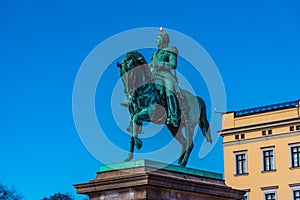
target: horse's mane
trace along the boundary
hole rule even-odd
[[[129,59],[131,58],[135,61],[133,62],[137,62],[139,65],[148,64],[146,60],[142,54],[135,50],[133,51],[131,51],[126,54],[125,59]]]

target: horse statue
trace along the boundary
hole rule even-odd
[[[177,97],[176,101],[178,102],[179,126],[175,126],[172,124],[166,124],[166,114],[165,110],[168,108],[166,99],[157,88],[161,88],[165,86],[158,86],[152,81],[151,74],[147,63],[143,55],[137,51],[132,51],[127,53],[125,57],[121,63],[116,63],[121,73],[119,74],[124,86],[124,91],[127,98],[127,105],[129,110],[131,122],[130,123],[130,127],[126,129],[131,132],[130,145],[128,156],[124,161],[128,161],[132,160],[134,152],[134,148],[140,149],[142,146],[142,141],[138,138],[138,134],[142,132],[142,122],[152,122],[158,124],[165,124],[172,135],[182,146],[181,154],[178,160],[178,165],[185,167],[188,161],[191,152],[194,146],[193,141],[194,129],[198,124],[207,142],[212,143],[212,139],[206,114],[206,109],[205,102],[200,97],[192,95],[191,93],[185,90],[181,89],[181,92],[183,99],[181,103]],[[185,128],[185,132],[186,138],[182,133],[182,129]]]

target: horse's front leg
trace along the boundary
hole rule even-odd
[[[135,115],[134,116],[132,122],[133,120],[132,133],[132,138],[137,149],[139,149],[141,148],[143,144],[141,140],[138,138],[138,134],[141,133],[142,129],[142,122],[144,121],[148,121],[150,120],[149,113],[150,108],[145,108],[140,112]]]
[[[134,151],[134,141],[132,136],[130,139],[130,145],[129,152],[127,157],[124,161],[126,162],[132,160]]]
[[[138,138],[138,134],[141,132],[142,128],[142,122],[144,121],[148,121],[150,120],[149,113],[149,109],[148,108],[144,109],[140,112],[134,115],[132,121],[132,128],[131,133],[132,135],[130,139],[130,146],[128,156],[125,160],[126,161],[131,161],[134,155],[134,147],[138,148],[136,149],[141,149],[142,145],[143,145],[142,141]]]

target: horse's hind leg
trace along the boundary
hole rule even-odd
[[[178,160],[178,164],[182,164],[181,163],[184,157],[186,149],[186,138],[183,136],[182,131],[183,126],[182,128],[182,126],[176,127],[175,127],[172,125],[167,125],[168,128],[172,134],[175,139],[181,144],[182,148],[180,156]]]
[[[193,148],[194,148],[193,140],[194,130],[194,126],[193,126],[190,124],[186,124],[186,128],[185,128],[187,140],[187,144],[186,148],[187,147],[183,158],[181,163],[178,165],[183,166],[185,167],[188,161],[188,160]]]

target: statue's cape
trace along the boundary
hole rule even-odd
[[[176,54],[176,55],[180,53],[179,52],[176,46],[173,46],[169,47],[163,48],[163,50]]]

